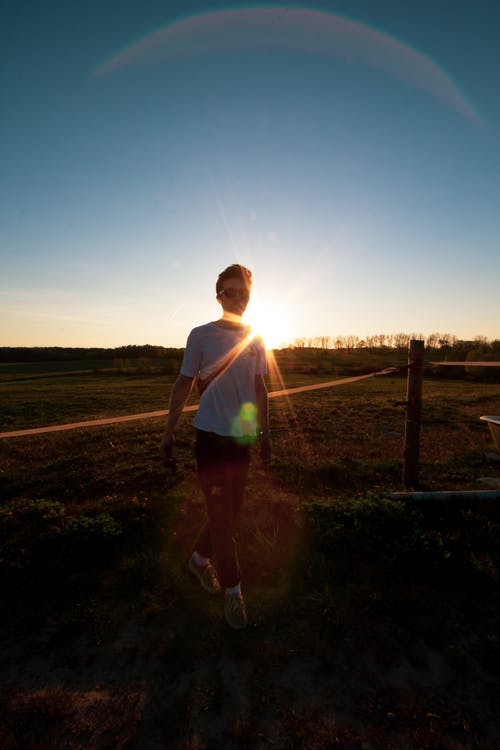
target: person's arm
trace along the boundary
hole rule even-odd
[[[268,461],[271,456],[271,450],[268,407],[268,393],[266,384],[263,375],[255,375],[255,382],[256,401],[257,411],[257,419],[260,432],[261,442],[261,456],[264,461]]]
[[[180,374],[175,383],[172,390],[169,406],[169,412],[166,426],[164,434],[160,444],[160,457],[167,466],[171,463],[174,440],[174,431],[191,391],[194,380],[194,377],[190,377]]]

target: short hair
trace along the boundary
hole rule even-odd
[[[224,282],[228,279],[233,278],[237,278],[242,280],[249,289],[252,284],[252,274],[250,270],[239,264],[233,264],[219,274],[216,284],[216,292],[218,296],[223,288]]]

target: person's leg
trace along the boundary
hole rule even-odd
[[[196,456],[199,482],[205,497],[208,519],[194,546],[195,553],[206,560],[213,559],[220,583],[224,586],[231,586],[239,583],[239,566],[233,534],[233,520],[230,460],[231,439],[198,430],[196,434]]]
[[[212,496],[210,504],[211,521],[213,532],[213,541],[216,564],[220,572],[221,584],[227,589],[232,589],[233,593],[240,592],[240,572],[237,548],[235,537],[238,520],[248,475],[249,461],[249,446],[239,444],[230,438],[222,438],[223,460],[220,473],[221,481],[219,498]]]
[[[214,482],[216,478],[217,453],[216,448],[216,435],[198,430],[196,432],[195,452],[198,480],[208,506],[209,500]],[[211,534],[211,528],[210,519],[208,518],[194,545],[195,552],[205,559],[210,559],[213,552]]]
[[[195,548],[199,554],[206,558],[213,557],[221,584],[228,589],[239,584],[240,574],[236,544],[234,536],[236,523],[242,503],[246,481],[248,476],[249,450],[248,446],[239,446],[232,439],[197,431],[196,451],[199,481],[206,499],[208,518],[208,522],[198,538]]]
[[[249,448],[236,445],[232,439],[200,432],[197,432],[197,458],[199,479],[206,499],[208,519],[208,524],[202,532],[196,544],[196,551],[207,558],[213,555],[218,578],[225,591],[224,615],[229,626],[235,629],[241,629],[247,626],[247,617],[240,586],[240,570],[234,534],[236,522],[241,507],[248,470],[249,456]],[[205,570],[212,569],[209,562]]]
[[[188,568],[191,573],[196,576],[204,589],[211,594],[217,594],[221,589],[216,570],[211,562],[212,553],[211,530],[210,521],[208,520],[195,543],[193,553],[188,563]],[[207,500],[213,481],[213,469],[214,463],[213,459],[214,449],[213,442],[209,433],[197,431],[195,451],[198,469],[198,476],[203,493]]]
[[[249,461],[249,446],[242,446],[232,442],[230,450],[230,514],[232,525],[232,541],[234,548],[234,554],[237,560],[236,542],[234,536],[242,504],[248,475]],[[238,566],[238,583],[232,585],[226,584],[225,589],[224,616],[227,623],[230,627],[237,630],[244,629],[248,623],[245,604],[241,589],[240,576]],[[232,579],[236,581],[236,576]]]
[[[231,457],[231,482],[232,486],[231,490],[233,517],[236,526],[243,500],[248,477],[250,454],[248,445],[242,445],[234,444]]]

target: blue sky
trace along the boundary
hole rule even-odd
[[[0,346],[118,346],[126,343],[183,346],[189,329],[219,315],[213,287],[218,272],[235,261],[249,266],[254,274],[254,311],[277,341],[305,337],[408,332],[500,337],[500,96],[498,84],[500,6],[494,1],[431,0],[289,3],[284,7],[264,3],[122,2],[6,3],[1,23],[0,260]]]

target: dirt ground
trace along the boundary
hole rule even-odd
[[[148,624],[135,622],[128,612],[111,641],[103,644],[83,632],[75,633],[59,646],[61,635],[56,622],[28,638],[3,643],[2,681],[9,689],[8,722],[27,723],[18,743],[6,740],[5,748],[135,748],[145,750],[171,748],[328,748],[445,748],[500,747],[500,736],[495,737],[495,712],[484,704],[490,677],[477,674],[476,665],[456,665],[466,653],[433,650],[421,642],[408,644],[406,652],[390,664],[384,664],[384,654],[371,649],[369,632],[364,644],[346,636],[331,642],[327,651],[323,639],[300,652],[277,624],[261,623],[250,614],[250,627],[245,633],[230,633],[222,623],[206,632],[200,619],[186,612],[157,618]],[[474,725],[467,713],[467,705],[483,702],[484,726]],[[448,701],[451,684],[453,696],[462,695],[462,705]],[[186,641],[197,645],[187,650]],[[196,658],[186,656],[194,649]]]
[[[352,748],[361,749],[434,748],[460,750],[467,748],[500,749],[500,721],[498,717],[500,647],[492,642],[491,667],[485,670],[484,652],[475,654],[474,634],[463,626],[460,608],[440,610],[434,601],[427,611],[403,613],[397,621],[373,600],[366,610],[361,602],[351,627],[345,626],[354,616],[322,606],[311,594],[295,588],[290,577],[279,577],[292,544],[292,522],[279,524],[273,544],[284,551],[273,572],[268,565],[267,582],[247,569],[249,627],[243,632],[231,632],[222,620],[222,597],[207,595],[181,566],[173,585],[165,584],[147,604],[111,594],[106,601],[107,580],[103,579],[98,601],[75,590],[72,613],[47,618],[43,626],[32,630],[26,623],[3,639],[0,660],[3,691],[0,737],[2,750],[67,750],[131,748],[135,750],[242,748]],[[176,551],[182,556],[186,542],[181,517]],[[481,602],[481,625],[489,628],[487,603]],[[495,618],[498,602],[491,606],[490,618]],[[253,522],[250,505],[247,523]],[[415,600],[426,592],[414,592]]]

